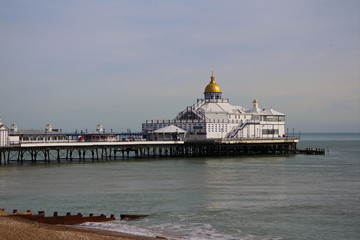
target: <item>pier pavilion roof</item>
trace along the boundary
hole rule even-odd
[[[267,108],[269,109],[264,109],[262,114],[265,115],[286,115],[282,113],[275,110],[271,108]]]
[[[245,112],[249,114],[264,115],[277,115],[275,116],[286,115],[282,113],[275,110],[271,108],[264,109],[256,108],[254,108],[254,107],[250,109]]]
[[[10,134],[13,135],[47,135],[51,134],[58,135],[63,135],[67,134],[62,132],[56,131],[41,130],[27,129],[21,129],[17,131],[10,131]]]
[[[154,131],[156,133],[177,133],[175,132],[180,133],[186,133],[187,131],[174,125],[171,125],[164,127]]]
[[[245,107],[235,105],[231,105],[227,99],[220,99],[216,101],[209,101],[202,99],[196,103],[192,106],[187,108],[178,114],[175,120],[184,119],[205,119],[209,118],[209,114],[227,114],[225,115],[232,114],[243,114],[266,115],[272,115],[283,116],[286,115],[271,108],[262,109],[257,106],[258,102],[256,102],[256,105],[249,109],[243,108]]]
[[[0,124],[0,129],[2,130],[6,130],[7,132],[8,128],[8,127],[3,124]]]
[[[259,103],[257,99],[254,99],[253,103],[253,107],[245,111],[245,112],[249,114],[260,115],[278,115],[276,116],[282,115],[286,115],[284,114],[279,112],[274,110],[275,109],[269,108],[263,109],[259,107]]]
[[[4,130],[8,130],[9,128],[5,125],[3,124],[1,116],[0,117],[0,129]]]
[[[231,105],[228,101],[224,102],[207,102],[205,103],[201,106],[198,108],[203,110],[206,115],[206,113],[221,112],[229,114],[233,114],[244,113],[244,108],[240,106]]]

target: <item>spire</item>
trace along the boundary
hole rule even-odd
[[[211,79],[211,83],[213,83],[215,80],[214,71],[212,71]]]
[[[258,101],[257,99],[254,99],[253,103],[253,107],[257,109],[258,107],[259,102]]]

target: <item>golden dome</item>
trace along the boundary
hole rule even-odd
[[[254,99],[253,103],[259,103],[257,99]]]
[[[215,78],[213,72],[212,73],[211,80],[209,84],[207,85],[205,89],[205,93],[214,92],[221,92],[221,90],[219,86],[215,81]]]

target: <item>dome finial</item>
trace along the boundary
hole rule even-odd
[[[257,109],[259,108],[259,103],[257,99],[255,98],[253,102],[253,107]]]
[[[215,81],[214,71],[212,71],[211,80],[211,82]]]

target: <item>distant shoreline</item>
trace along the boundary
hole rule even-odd
[[[28,220],[14,217],[0,217],[0,233],[1,239],[7,240],[38,239],[40,240],[45,239],[62,240],[66,239],[77,240],[85,239],[100,240],[104,239],[111,240],[153,240],[158,238],[138,236],[124,233],[105,230],[97,229],[89,229],[81,228],[76,226],[56,225],[43,224]]]

